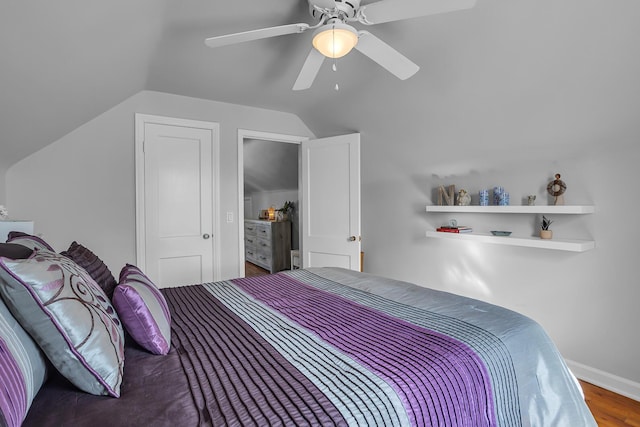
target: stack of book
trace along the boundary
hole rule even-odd
[[[439,232],[460,233],[468,233],[473,231],[471,227],[463,226],[458,226],[454,227],[448,226],[442,226],[438,228],[435,230]]]

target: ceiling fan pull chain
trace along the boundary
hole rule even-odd
[[[337,72],[337,58],[334,56],[333,60],[332,69],[334,73]],[[335,54],[335,29],[333,32],[333,51]],[[339,86],[337,82],[336,81],[335,88],[334,86],[335,91],[339,91]]]
[[[332,69],[334,73],[337,72],[337,58],[334,58],[333,64],[332,65]],[[336,81],[335,88],[334,86],[335,91],[339,91],[339,86],[337,82]],[[337,78],[336,79],[337,81]]]

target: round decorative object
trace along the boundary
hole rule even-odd
[[[453,228],[457,227],[458,224],[456,219],[450,219],[449,222],[449,226]]]
[[[460,189],[458,193],[458,205],[461,206],[469,206],[471,203],[471,195],[464,189]]]
[[[566,184],[561,179],[560,180],[561,176],[560,174],[555,174],[555,180],[549,182],[548,187],[547,185],[547,190],[549,194],[555,197],[562,195],[566,190]]]

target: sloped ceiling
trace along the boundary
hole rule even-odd
[[[53,2],[44,0],[2,2],[0,13],[0,170],[54,141],[146,87],[150,63],[158,45],[164,22],[164,2],[151,0],[77,1],[65,0]]]
[[[400,81],[357,51],[338,61],[338,71],[333,73],[327,60],[311,89],[294,93],[291,88],[309,50],[311,32],[214,49],[204,47],[205,37],[290,23],[311,21],[306,0],[233,1],[211,0],[81,0],[32,0],[3,2],[0,17],[0,171],[138,92],[147,89],[296,113],[318,137],[356,131],[362,132],[365,143],[382,150],[381,156],[391,160],[404,140],[434,145],[434,149],[450,150],[463,143],[466,149],[485,150],[517,145],[545,147],[554,144],[579,144],[604,138],[621,127],[639,130],[640,76],[640,1],[631,0],[479,0],[474,9],[373,26],[367,29],[416,62],[422,69],[409,80]],[[332,90],[337,81],[341,91]]]
[[[298,190],[298,157],[299,145],[281,142],[245,139],[243,146],[244,178],[244,194],[249,195],[256,192],[264,192],[280,190]]]

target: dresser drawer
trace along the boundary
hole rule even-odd
[[[256,248],[259,250],[270,252],[272,244],[270,239],[261,238],[257,238],[256,241]]]
[[[254,248],[249,248],[245,247],[245,260],[253,263],[257,263],[258,259],[258,255],[256,249]]]
[[[245,236],[256,236],[256,230],[259,225],[259,224],[252,222],[245,222],[244,225],[244,230]]]
[[[271,224],[269,223],[263,223],[261,224],[257,224],[256,227],[256,234],[258,238],[266,239],[271,240]]]
[[[246,235],[245,233],[245,247],[250,247],[255,249],[257,247],[258,239],[255,235],[251,236],[252,235]]]
[[[255,258],[255,263],[268,270],[271,271],[272,267],[271,262],[271,254],[258,250],[257,253],[256,260]]]

